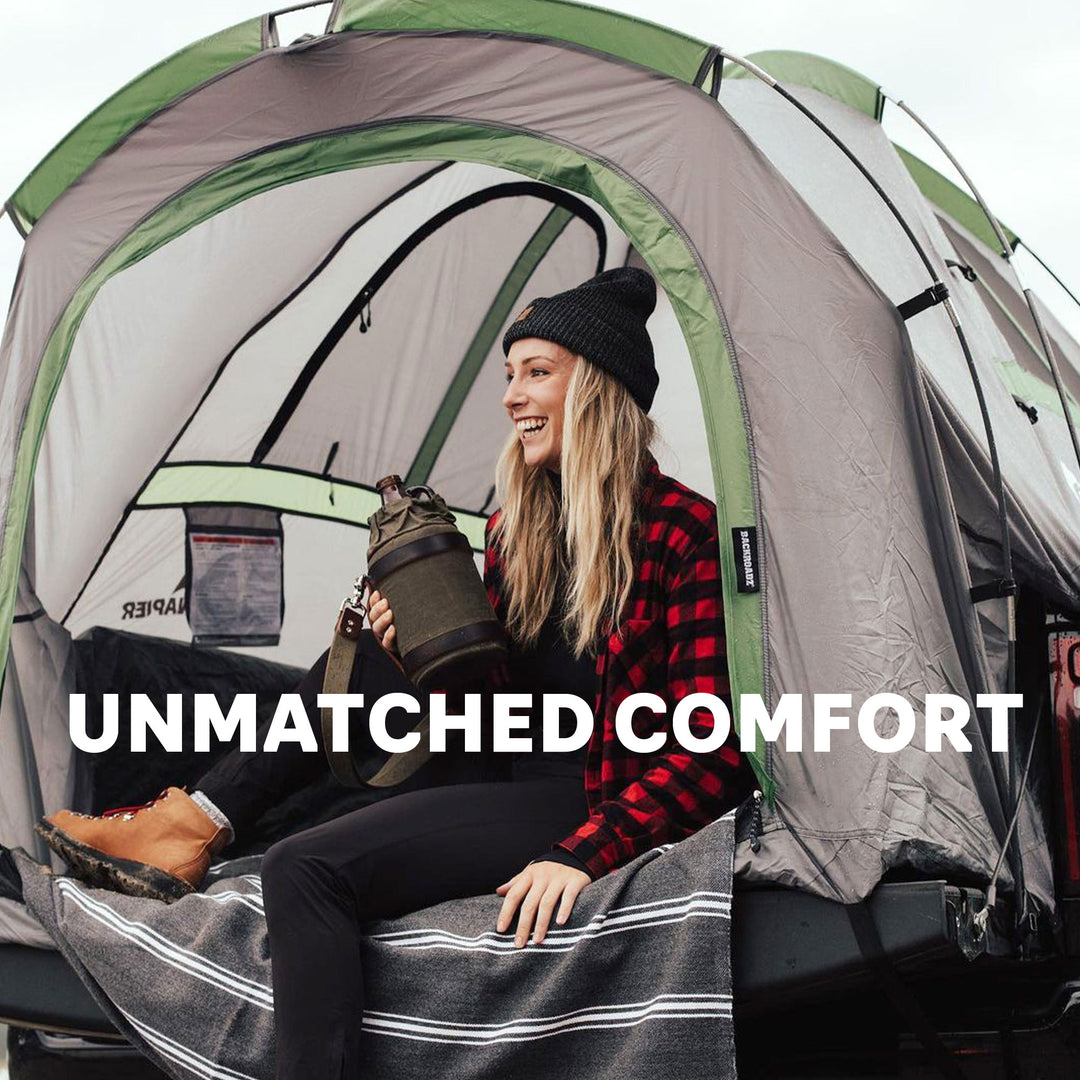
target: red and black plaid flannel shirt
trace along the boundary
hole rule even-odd
[[[653,847],[687,837],[737,804],[750,790],[751,776],[733,735],[716,751],[705,754],[686,752],[670,734],[670,712],[681,698],[693,693],[710,693],[730,702],[715,504],[661,472],[651,457],[642,495],[637,572],[618,632],[609,637],[597,657],[596,725],[587,752],[585,779],[589,818],[556,846],[571,852],[596,879]],[[653,692],[668,702],[668,712],[658,717],[646,708],[636,711],[632,728],[641,738],[663,730],[669,739],[660,753],[645,755],[630,751],[615,737],[616,708],[629,694]],[[484,580],[497,615],[501,610],[499,554],[489,540],[497,515],[488,520]],[[699,708],[692,713],[690,731],[702,738],[714,729],[712,713]]]

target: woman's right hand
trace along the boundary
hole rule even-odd
[[[368,614],[374,636],[384,650],[396,657],[398,653],[393,613],[389,605],[389,601],[376,590],[372,590],[369,596]]]

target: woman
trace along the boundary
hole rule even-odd
[[[690,692],[728,696],[715,506],[660,472],[649,450],[655,427],[647,415],[659,380],[645,323],[655,305],[655,284],[643,270],[610,270],[567,292],[533,300],[505,334],[507,388],[502,401],[515,430],[496,468],[502,507],[488,522],[484,582],[513,644],[503,689],[575,693],[596,704],[596,726],[587,752],[551,756],[536,748],[513,759],[510,780],[429,788],[392,797],[288,838],[270,848],[262,872],[271,951],[278,1044],[278,1077],[361,1075],[358,1019],[363,1009],[359,923],[494,889],[503,898],[495,929],[503,934],[515,923],[516,945],[542,944],[552,920],[565,924],[583,887],[652,847],[683,838],[727,811],[749,790],[748,775],[731,739],[714,753],[693,756],[669,740],[649,757],[629,752],[614,735],[618,704],[631,692],[652,691],[673,703]],[[191,798],[174,788],[150,806],[105,819],[58,813],[43,822],[49,840],[75,867],[121,885],[146,884],[148,869],[189,888],[200,881],[211,856],[269,806],[325,768],[323,756],[290,751],[288,744],[275,754],[230,754],[201,780]],[[404,678],[385,655],[396,651],[393,615],[385,598],[372,593],[364,684],[353,688],[369,697],[403,688]],[[667,718],[646,712],[634,721],[639,737],[667,729]],[[299,690],[312,705],[322,680],[317,664]],[[712,714],[698,709],[690,727],[701,738],[712,732]]]

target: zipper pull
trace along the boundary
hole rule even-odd
[[[366,333],[372,327],[371,314],[371,296],[365,295],[361,308],[359,326],[359,332],[362,334]]]
[[[751,831],[749,841],[752,852],[757,855],[761,848],[761,842],[759,838],[763,830],[761,805],[763,800],[763,795],[762,791],[755,789],[752,796],[754,803],[752,813]]]

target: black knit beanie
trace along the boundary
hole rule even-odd
[[[626,267],[608,270],[574,288],[549,297],[539,297],[529,303],[510,326],[503,338],[504,354],[517,340],[533,337],[555,342],[602,368],[625,385],[639,406],[648,413],[659,382],[651,340],[646,329],[646,322],[656,306],[656,285],[650,274],[638,268]]]

